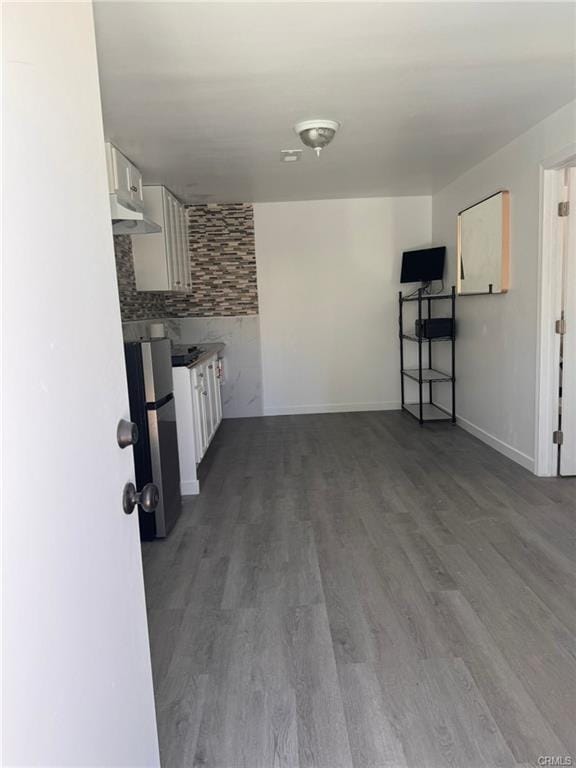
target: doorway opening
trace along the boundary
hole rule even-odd
[[[540,294],[536,437],[536,474],[540,476],[576,476],[576,212],[576,145],[543,166],[542,187],[542,233],[539,290]]]

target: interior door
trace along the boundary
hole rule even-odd
[[[563,246],[562,311],[565,326],[565,332],[562,338],[562,354],[561,424],[563,440],[560,450],[560,474],[564,476],[576,475],[576,168],[572,167],[566,170],[569,203],[571,209],[566,219],[565,238]]]
[[[129,414],[109,206],[92,8],[89,3],[6,3],[3,8],[4,129],[3,260],[3,469],[2,492],[3,530],[3,765],[52,766],[158,766],[159,761],[137,514],[124,514],[121,501],[124,483],[134,480],[132,449],[121,450],[116,441],[117,422]]]

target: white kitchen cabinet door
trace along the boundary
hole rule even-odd
[[[174,234],[177,245],[175,256],[175,261],[177,265],[178,275],[178,290],[182,291],[186,290],[186,274],[184,262],[184,241],[182,225],[182,216],[183,206],[173,197]]]
[[[106,155],[108,170],[109,194],[115,194],[120,202],[124,203],[137,210],[143,210],[144,201],[143,196],[142,177],[140,172],[136,166],[112,144],[106,143]]]
[[[113,177],[114,189],[120,201],[130,202],[132,197],[130,188],[131,164],[126,157],[119,152],[115,147],[112,147],[112,157]]]
[[[172,254],[172,260],[175,277],[174,283],[177,290],[182,290],[184,279],[181,260],[182,244],[182,237],[180,225],[180,207],[177,201],[171,197],[171,232],[174,246]]]
[[[212,436],[212,420],[211,409],[209,401],[210,395],[207,367],[202,364],[200,371],[200,376],[203,388],[202,393],[202,402],[201,415],[203,423],[203,454],[205,453]]]
[[[167,221],[166,232],[169,243],[169,247],[168,251],[172,281],[172,286],[174,290],[179,290],[181,286],[181,281],[179,257],[179,246],[177,222],[177,201],[165,190],[167,209]]]
[[[183,207],[179,202],[164,186],[147,186],[143,188],[145,213],[153,220],[158,222],[162,227],[162,233],[132,235],[132,245],[137,291],[186,291],[186,275],[184,270],[182,253],[184,248],[181,225],[181,212]]]
[[[222,360],[217,357],[215,364],[216,401],[216,427],[217,429],[222,420],[222,392],[221,388],[222,378]]]
[[[203,366],[196,366],[192,371],[194,411],[195,434],[198,462],[200,461],[204,454],[208,444],[206,411],[207,393],[205,389],[205,378]]]
[[[172,219],[171,200],[167,192],[163,188],[162,193],[163,223],[162,224],[163,231],[162,235],[164,247],[168,278],[170,289],[174,288],[177,278],[174,268],[174,247],[172,225]]]
[[[121,202],[130,202],[132,197],[130,189],[131,182],[130,178],[132,165],[128,159],[111,144],[107,142],[106,147],[107,162],[109,171],[108,175],[109,185],[109,192],[116,195]]]
[[[212,438],[214,431],[213,421],[212,404],[211,405],[212,394],[210,380],[210,371],[207,363],[202,366],[202,379],[204,387],[204,416],[206,428],[206,449]]]
[[[209,360],[206,365],[208,382],[209,396],[209,401],[211,417],[209,438],[209,442],[214,435],[221,421],[221,398],[218,361],[216,356]]]
[[[172,274],[169,253],[170,242],[167,233],[167,225],[168,209],[163,186],[145,186],[144,191],[144,209],[147,215],[162,227],[162,232],[150,234],[140,234],[131,236],[136,285],[138,291],[172,291]]]
[[[174,396],[176,415],[181,491],[183,496],[199,494],[199,484],[197,472],[197,467],[200,460],[196,438],[197,427],[195,421],[195,397],[193,369],[178,366],[172,368]]]
[[[208,409],[209,413],[208,428],[208,441],[209,443],[212,439],[216,429],[216,411],[215,370],[215,357],[214,359],[208,360],[206,364],[206,388],[208,392]]]
[[[191,280],[190,261],[188,235],[188,222],[186,208],[182,205],[180,208],[180,224],[182,248],[181,256],[182,262],[183,288],[187,291],[191,291]]]
[[[182,495],[196,494],[200,492],[197,469],[222,419],[222,411],[220,381],[220,360],[214,354],[205,363],[196,365],[191,369],[177,367],[173,369],[174,389],[176,408],[181,484]]]
[[[130,162],[129,165],[129,180],[131,200],[133,206],[139,210],[143,210],[144,205],[143,190],[142,175],[138,168]]]

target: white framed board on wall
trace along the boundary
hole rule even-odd
[[[461,211],[458,216],[457,269],[457,293],[462,295],[471,294],[480,294],[505,293],[509,290],[510,274],[510,196],[508,191],[500,191]]]

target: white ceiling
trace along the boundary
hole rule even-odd
[[[574,97],[574,30],[576,6],[571,3],[203,3],[97,2],[95,12],[106,135],[142,169],[146,183],[163,183],[187,201],[272,201],[321,198],[430,194]],[[317,116],[340,120],[343,127],[319,160],[307,149],[299,163],[280,163],[280,149],[301,147],[291,127],[297,120]]]

